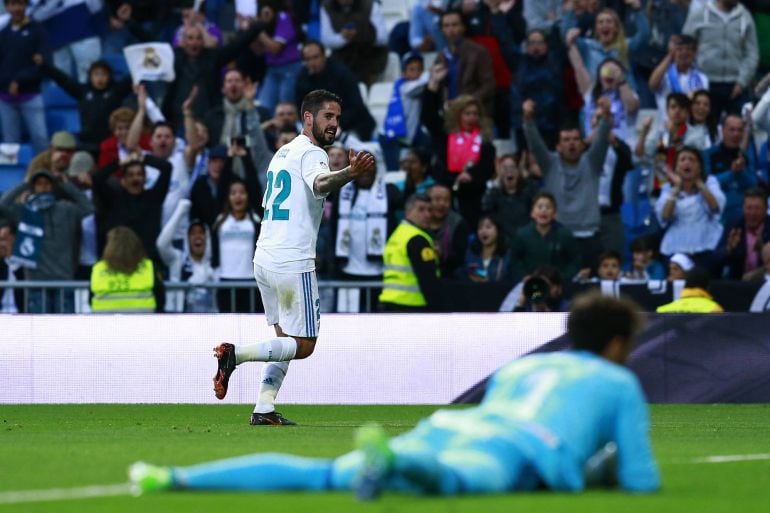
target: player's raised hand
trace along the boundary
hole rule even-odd
[[[376,162],[374,157],[371,153],[364,151],[360,151],[356,154],[353,149],[349,149],[349,159],[351,176],[356,177],[369,172],[373,172],[376,168]]]

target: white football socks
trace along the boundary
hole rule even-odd
[[[254,409],[254,413],[269,413],[275,410],[275,401],[287,371],[289,363],[287,360],[283,362],[269,362],[264,365],[261,378],[258,401]]]
[[[293,359],[297,350],[297,343],[293,337],[278,337],[257,343],[248,345],[236,345],[235,349],[236,365],[249,361],[257,361],[270,362],[287,361]]]

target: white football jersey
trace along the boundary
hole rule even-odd
[[[291,142],[280,148],[272,158],[267,171],[267,183],[262,205],[265,209],[253,262],[271,271],[278,272],[307,272],[315,269],[316,243],[326,194],[316,195],[313,190],[313,183],[318,175],[329,172],[328,155],[322,148],[313,144],[307,136],[300,135]]]

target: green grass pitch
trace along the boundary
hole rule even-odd
[[[428,406],[285,406],[281,412],[302,425],[294,428],[252,427],[247,424],[250,406],[141,405],[0,405],[0,500],[10,491],[75,487],[126,482],[126,465],[139,459],[162,464],[185,464],[261,451],[279,451],[311,456],[331,457],[350,449],[353,429],[368,421],[381,422],[392,435],[405,431],[436,408]],[[543,492],[482,497],[438,498],[387,495],[375,503],[359,503],[346,493],[309,494],[305,493],[242,494],[220,493],[169,493],[143,497],[119,496],[61,501],[0,504],[0,512],[146,513],[171,512],[254,513],[264,511],[337,513],[351,511],[392,512],[610,512],[615,513],[770,512],[770,459],[721,463],[694,463],[695,458],[718,455],[770,454],[770,405],[661,405],[652,407],[652,434],[655,453],[662,469],[663,491],[649,496],[635,496],[615,491],[593,491],[576,495]]]

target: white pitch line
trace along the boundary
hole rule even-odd
[[[715,455],[692,459],[692,463],[717,463],[736,462],[745,461],[766,460],[770,460],[770,453],[760,453],[756,454],[730,455]]]
[[[68,500],[125,495],[130,494],[130,483],[121,483],[123,484],[103,485],[96,485],[83,487],[12,491],[0,492],[0,504],[12,504],[32,502],[38,502]]]

